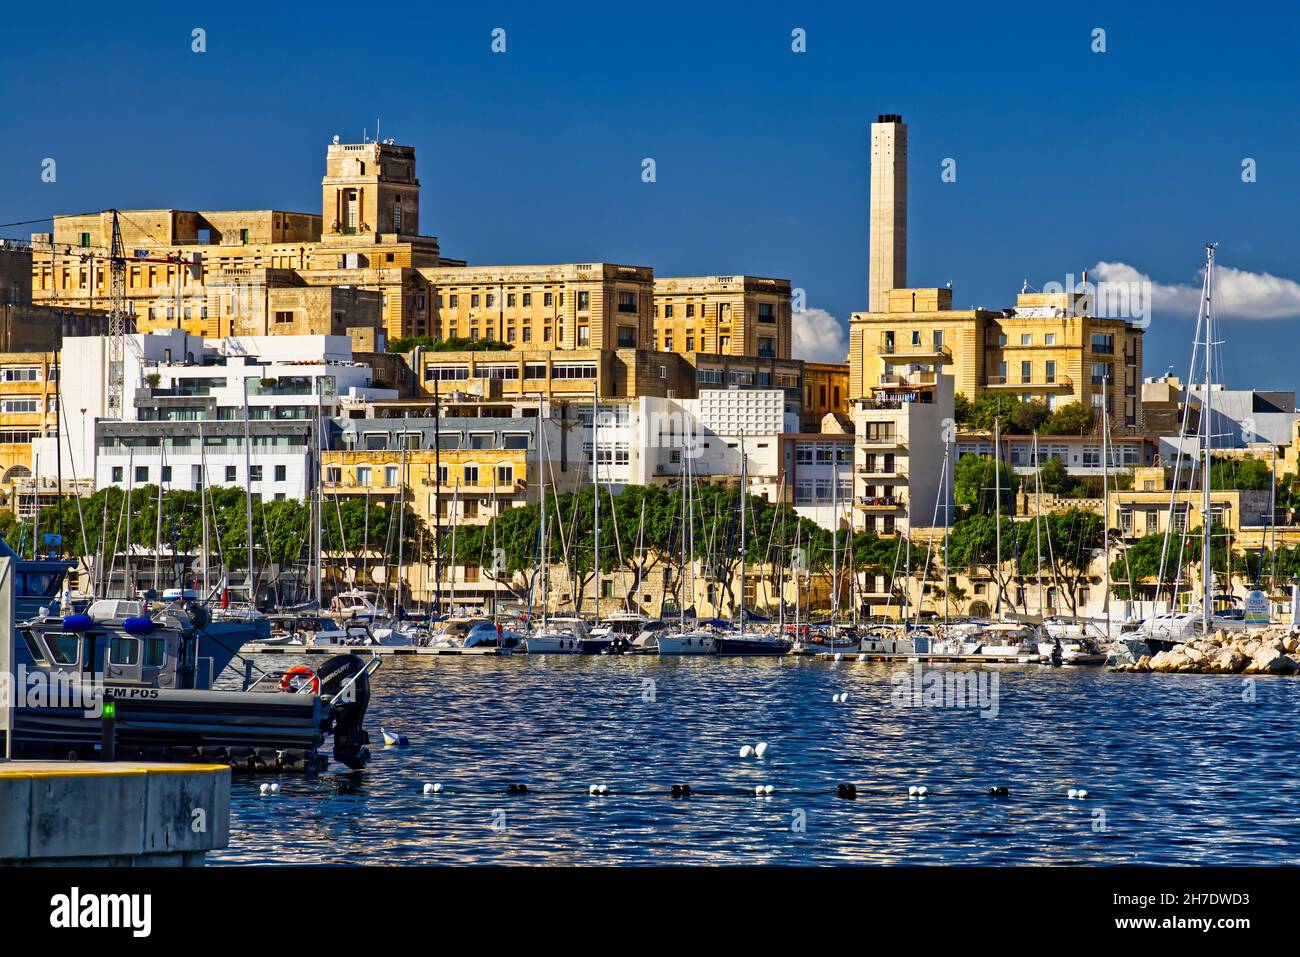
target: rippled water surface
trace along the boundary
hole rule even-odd
[[[314,777],[235,777],[230,848],[208,858],[213,863],[520,864],[699,864],[703,863],[1034,864],[1292,864],[1300,862],[1300,788],[1295,770],[1300,679],[1259,678],[1251,702],[1240,677],[1108,674],[1100,670],[996,666],[998,715],[985,718],[976,709],[898,707],[890,677],[910,666],[797,660],[518,657],[389,658],[376,676],[369,720],[375,758],[364,772],[333,771]],[[383,748],[379,726],[409,736],[409,747]],[[741,746],[769,742],[766,758],[738,758]],[[672,783],[690,783],[696,796],[675,801],[668,793]],[[851,781],[859,789],[857,800],[838,799],[834,787]],[[259,796],[259,783],[280,782],[279,795]],[[611,796],[588,796],[592,783],[608,784]],[[1068,800],[1068,788],[1087,788],[1087,801]],[[911,785],[928,787],[924,801],[906,796]],[[528,785],[526,796],[503,793],[514,782]],[[442,783],[443,794],[423,795],[425,782]],[[753,787],[769,783],[776,793],[757,799]],[[259,662],[270,669],[290,666],[284,657]],[[995,784],[1011,790],[1005,799],[986,795]]]

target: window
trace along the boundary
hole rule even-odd
[[[758,318],[760,322],[775,322],[775,303],[759,303],[759,313]]]
[[[1049,360],[1045,362],[1045,381],[1048,383],[1055,383],[1056,379],[1056,362],[1053,360]]]
[[[553,304],[553,294],[550,292],[545,292],[543,295],[543,303],[544,307],[551,307]]]
[[[159,480],[163,483],[170,483],[172,479],[172,466],[161,466],[160,471],[161,475]]]
[[[479,471],[477,465],[465,465],[463,473],[465,485],[477,485],[479,481]]]
[[[240,229],[240,239],[242,244],[246,244],[249,242],[250,232],[248,229]]]
[[[480,304],[480,296],[477,294],[471,294],[471,308],[478,308]]]
[[[458,309],[458,295],[452,294],[448,296],[449,308],[454,309]]]
[[[1111,376],[1111,367],[1110,363],[1104,362],[1093,362],[1091,365],[1091,381],[1093,385],[1106,385]]]
[[[7,399],[0,402],[0,411],[8,413],[35,413],[40,411],[38,399],[32,398],[30,399]]]
[[[7,382],[35,382],[40,381],[40,372],[38,368],[30,367],[25,367],[21,368],[6,368],[0,372],[0,381]]]
[[[116,483],[121,483],[123,480],[123,467],[119,466],[113,466],[111,469],[111,482]]]
[[[79,663],[80,640],[78,636],[73,634],[58,633],[46,635],[46,640],[55,664],[73,665]]]
[[[293,322],[294,315],[292,311],[276,311],[274,321],[278,324],[287,324]]]
[[[1028,361],[1021,361],[1021,381],[1027,383],[1032,381],[1032,362]]]
[[[578,342],[580,346],[585,346],[589,345],[590,339],[589,326],[585,325],[580,325],[578,328]]]
[[[1044,344],[1048,346],[1054,346],[1055,344],[1056,337],[1054,333],[1048,333],[1044,335]]]
[[[1032,345],[1032,334],[1026,333],[1021,335],[1021,346],[1028,346]]]
[[[287,467],[284,465],[276,465],[274,468],[274,480],[277,482],[283,482],[287,480]]]
[[[371,482],[371,468],[366,466],[356,467],[355,474],[356,484],[360,486],[368,486]]]
[[[263,467],[260,465],[249,465],[249,482],[261,482],[263,475]]]
[[[637,302],[637,293],[633,291],[619,291],[618,296],[617,311],[623,313],[635,313],[638,311]]]
[[[139,661],[140,643],[139,639],[129,637],[114,635],[110,643],[110,662],[122,665],[136,665]]]
[[[143,484],[148,482],[149,474],[148,466],[136,466],[134,469],[134,482]]]
[[[522,293],[522,305],[525,309],[531,306],[531,293]]]
[[[233,483],[237,481],[237,473],[236,466],[229,465],[225,467],[225,481],[229,483]]]
[[[578,311],[589,311],[589,292],[585,291],[579,291],[577,295],[577,307]]]
[[[166,662],[166,639],[159,637],[151,637],[146,639],[144,644],[145,648],[143,666],[148,667],[161,668]]]
[[[1091,348],[1094,353],[1114,354],[1114,336],[1110,334],[1096,333],[1092,333],[1091,338]]]
[[[386,466],[384,470],[384,482],[385,486],[395,486],[399,484],[399,466]]]
[[[634,348],[636,345],[636,328],[628,326],[618,326],[618,342],[619,348]],[[585,343],[580,334],[580,342]],[[588,327],[580,327],[580,331],[586,328]],[[670,343],[666,348],[671,349]]]
[[[513,484],[513,467],[508,465],[497,466],[496,473],[497,485],[506,486]]]

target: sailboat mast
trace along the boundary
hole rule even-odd
[[[1036,581],[1038,596],[1038,604],[1039,616],[1043,616],[1044,608],[1042,569],[1041,528],[1042,515],[1041,506],[1041,462],[1039,458],[1038,441],[1038,431],[1033,432],[1033,460],[1035,467],[1035,532],[1036,554]]]
[[[1103,608],[1106,618],[1106,632],[1108,640],[1111,635],[1111,616],[1110,601],[1111,581],[1110,566],[1109,497],[1110,493],[1109,474],[1111,463],[1111,454],[1109,444],[1110,420],[1109,397],[1109,376],[1103,376],[1103,395],[1102,414],[1103,418],[1102,441],[1103,487],[1103,522],[1104,546],[1103,559],[1105,567],[1105,587],[1103,597]]]
[[[600,616],[600,526],[599,461],[599,403],[597,382],[593,381],[592,457],[593,521],[593,588],[595,615],[598,621]]]
[[[740,486],[739,491],[740,513],[740,535],[739,548],[740,566],[739,611],[740,637],[744,636],[745,614],[745,599],[746,541],[746,504],[745,500],[747,484],[747,472],[744,433],[740,434]]]
[[[995,583],[997,590],[995,616],[1000,618],[1003,596],[1001,558],[1001,494],[1000,471],[1001,460],[1000,451],[1000,418],[995,418],[994,429],[995,504]]]
[[[840,599],[839,590],[840,586],[838,564],[838,531],[839,527],[838,494],[839,474],[837,458],[837,452],[832,452],[833,467],[831,496],[832,516],[832,600],[831,623],[831,637],[833,642],[835,637]]]
[[[1212,337],[1214,333],[1213,273],[1215,244],[1211,243],[1207,245],[1207,259],[1205,289],[1205,301],[1206,315],[1204,346],[1204,391],[1202,405],[1203,441],[1202,486],[1203,496],[1202,543],[1203,633],[1209,636],[1213,605],[1213,574],[1211,566],[1211,541],[1212,527],[1211,494],[1212,403],[1211,394],[1212,379],[1211,358]]]

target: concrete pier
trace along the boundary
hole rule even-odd
[[[227,847],[229,840],[230,767],[214,765],[181,765],[122,762],[0,761],[0,865],[155,866],[202,865],[206,851]]]

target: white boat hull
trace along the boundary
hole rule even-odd
[[[716,642],[711,635],[691,634],[687,635],[660,635],[656,641],[659,655],[703,655],[716,653]]]
[[[524,643],[527,654],[580,654],[579,639],[572,634],[562,633],[560,634],[545,634],[529,636]]]

